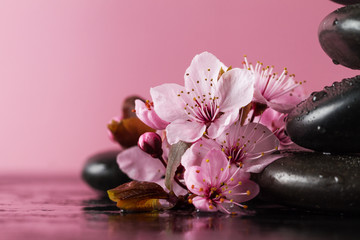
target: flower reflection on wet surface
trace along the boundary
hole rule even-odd
[[[229,239],[235,237],[239,239],[258,239],[266,237],[268,239],[359,239],[360,232],[357,227],[360,223],[360,215],[349,215],[317,213],[297,210],[284,207],[266,205],[257,203],[256,209],[245,214],[235,216],[216,213],[181,212],[135,213],[124,213],[117,209],[114,203],[89,189],[79,178],[73,177],[62,178],[46,177],[27,178],[23,177],[0,177],[0,219],[1,239],[140,239]]]

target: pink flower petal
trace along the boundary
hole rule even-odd
[[[181,140],[182,141],[188,142],[190,143],[194,142],[200,138],[204,133],[206,129],[206,125],[196,122],[192,122],[180,119],[172,122],[166,127],[167,137],[169,144],[174,144]]]
[[[212,123],[211,124],[208,129],[207,132],[208,137],[213,139],[218,137],[221,133],[223,133],[225,129],[229,127],[230,125],[236,121],[239,115],[239,112],[237,111],[233,111],[231,112],[227,112],[223,114]]]
[[[213,186],[218,186],[222,181],[223,183],[227,177],[228,179],[229,173],[228,169],[229,163],[225,155],[221,150],[216,148],[217,149],[211,149],[207,154],[203,160],[201,164],[201,168],[204,172],[203,175],[206,182]]]
[[[231,194],[227,194],[227,198],[233,199],[234,201],[239,202],[245,202],[250,200],[254,198],[258,194],[260,190],[258,184],[250,180],[246,179],[245,179],[241,181],[242,183],[241,185],[237,185],[236,187],[232,189],[232,193]],[[245,193],[245,194],[238,195],[240,194],[238,193]],[[248,190],[249,196],[247,193]]]
[[[218,207],[214,206],[211,208],[210,209],[209,202],[206,198],[198,197],[194,197],[192,200],[192,202],[197,209],[201,211],[211,212],[215,212],[219,210],[216,208]]]
[[[291,111],[296,105],[289,103],[291,104],[287,103],[280,103],[274,102],[277,100],[272,100],[274,101],[267,101],[268,108],[269,107],[273,109],[282,113],[287,113],[291,112]]]
[[[280,154],[272,154],[274,155],[269,155],[261,157],[257,159],[245,159],[243,163],[244,163],[243,170],[247,172],[255,173],[259,173],[263,171],[263,169],[271,163],[278,159],[282,157],[282,155]]]
[[[151,157],[150,155],[143,152],[138,146],[134,146],[121,152],[117,157],[117,162],[121,170],[125,173],[132,179],[140,181],[154,181],[158,180],[165,175],[165,168],[159,160]]]
[[[257,88],[254,89],[253,101],[256,102],[260,103],[265,104],[267,105],[268,101],[265,98],[261,93],[259,89]]]
[[[262,63],[257,63],[254,67],[250,62],[250,65],[245,57],[245,61],[243,63],[245,69],[249,69],[253,73],[255,77],[255,84],[254,101],[260,103],[265,104],[273,109],[284,113],[288,112],[298,104],[305,96],[301,83],[302,82],[298,83],[293,80],[294,75],[288,75],[288,70],[287,72],[286,67],[281,74],[273,73],[274,67],[263,67]]]
[[[260,117],[256,117],[255,120],[257,121],[259,120],[261,124],[262,124],[268,127],[270,130],[275,131],[276,129],[284,127],[285,123],[284,118],[286,115],[274,110],[270,108],[267,108],[261,115],[261,119]]]
[[[189,91],[194,90],[197,95],[201,95],[205,93],[214,93],[215,88],[213,88],[211,84],[216,84],[217,82],[219,72],[222,67],[225,72],[226,68],[212,53],[204,52],[195,56],[192,61],[188,69],[186,70],[184,78],[185,80],[185,88]]]
[[[188,191],[183,188],[175,182],[173,184],[173,189],[172,189],[173,191],[177,196],[182,195],[188,194],[187,193]],[[166,179],[162,178],[156,181],[153,181],[158,184],[167,192],[168,192],[170,191],[166,188],[165,184],[165,180]]]
[[[186,113],[184,109],[186,103],[184,101],[184,93],[181,97],[177,96],[181,93],[181,91],[185,92],[185,88],[177,84],[164,84],[150,89],[150,93],[153,100],[154,106],[155,111],[160,118],[165,121],[171,122],[180,119],[187,119]]]
[[[201,139],[192,145],[183,155],[181,160],[181,164],[183,165],[185,169],[187,169],[192,166],[199,166],[201,165],[201,161],[205,158],[206,154],[213,148],[219,148],[219,145],[214,141],[210,139],[202,138]]]
[[[198,195],[204,194],[203,193],[203,192],[207,187],[206,183],[203,181],[204,177],[204,173],[200,166],[194,166],[192,167],[191,167],[185,171],[184,176],[185,183],[188,189],[192,192]]]
[[[247,149],[252,153],[256,154],[266,153],[270,151],[275,151],[278,146],[279,146],[279,142],[276,136],[265,126],[261,124],[255,123],[250,123],[242,127],[246,130],[241,134],[246,137],[244,139],[248,139],[253,142],[255,141],[257,142],[251,146],[255,147],[251,149]]]
[[[246,144],[246,147],[243,148],[246,149],[247,153],[252,155],[255,154],[260,155],[263,153],[267,153],[270,151],[275,151],[278,146],[279,146],[279,142],[277,138],[268,128],[261,124],[257,123],[249,123],[241,127],[239,124],[233,125],[217,138],[216,141],[220,144],[224,144],[229,147],[235,146],[238,142],[241,144]]]
[[[161,130],[165,129],[168,124],[169,123],[161,119],[160,118],[156,113],[154,109],[148,109],[148,108],[143,101],[137,99],[136,101],[135,99],[135,109],[137,117],[143,122],[150,127],[157,130]]]
[[[218,83],[218,89],[220,101],[221,101],[220,106],[222,112],[233,111],[238,111],[241,107],[245,106],[250,103],[253,97],[254,89],[254,75],[251,74],[250,71],[241,69],[233,69],[223,74]]]
[[[279,112],[286,113],[290,112],[295,106],[307,97],[307,96],[304,89],[302,85],[298,85],[297,87],[293,89],[289,92],[269,101],[269,102],[268,106]],[[288,79],[290,85],[294,85],[296,83],[290,83],[295,81],[293,80]]]

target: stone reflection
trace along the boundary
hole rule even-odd
[[[146,237],[156,235],[166,235],[170,234],[179,235],[177,234],[188,236],[188,237],[200,235],[206,232],[210,232],[221,231],[223,234],[226,229],[226,219],[230,219],[232,216],[222,214],[190,212],[186,211],[176,211],[172,212],[168,211],[145,213],[129,213],[120,211],[114,204],[105,197],[100,197],[97,199],[92,199],[83,201],[83,210],[86,223],[89,228],[101,228],[107,232],[107,234],[116,236],[118,235],[124,237],[128,236],[134,238]]]
[[[316,212],[311,212],[298,210],[277,205],[258,204],[255,211],[245,213],[241,215],[226,215],[218,213],[206,213],[179,211],[169,211],[145,213],[131,213],[121,212],[114,204],[106,198],[100,198],[83,201],[83,212],[85,228],[95,230],[106,237],[113,239],[131,239],[152,240],[173,237],[180,237],[186,239],[204,239],[208,240],[215,239],[219,240],[233,238],[235,234],[239,239],[246,238],[247,240],[260,239],[266,234],[267,239],[323,239],[328,239],[334,236],[339,237],[351,237],[359,224],[360,220],[357,216],[351,216],[332,214],[323,214]]]

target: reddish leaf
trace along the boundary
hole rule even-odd
[[[127,148],[137,145],[138,138],[144,133],[147,132],[154,132],[156,131],[145,124],[139,119],[135,117],[132,118],[124,119],[119,122],[118,122],[114,120],[107,126],[113,135],[115,140],[119,143],[122,147]]]
[[[133,182],[126,183],[115,188],[107,191],[109,197],[112,201],[117,202],[117,207],[124,210],[131,211],[149,211],[158,210],[162,208],[162,207],[159,201],[161,199],[168,199],[169,196],[160,185],[152,182],[147,182],[131,181]]]

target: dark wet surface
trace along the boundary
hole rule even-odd
[[[187,212],[133,213],[122,213],[116,208],[115,204],[100,196],[83,183],[79,177],[10,177],[1,176],[0,181],[0,239],[115,239],[218,239],[222,240],[234,238],[239,239],[328,239],[360,239],[360,215],[355,215],[332,213],[332,214],[303,211],[284,207],[260,204],[255,210],[242,216],[230,216],[219,214],[191,213]]]

